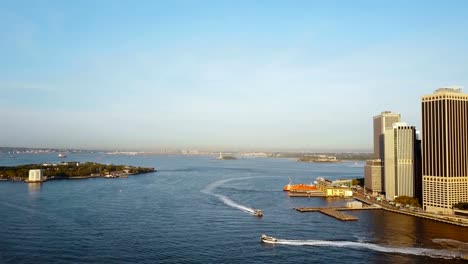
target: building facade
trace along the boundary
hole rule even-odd
[[[393,123],[393,129],[387,131],[385,135],[385,162],[384,166],[385,176],[385,189],[385,195],[387,200],[392,200],[398,196],[406,196],[415,197],[415,151],[416,131],[414,126],[409,126],[405,123]]]
[[[365,176],[364,183],[366,191],[370,191],[374,195],[380,194],[383,190],[382,189],[382,161],[378,159],[374,159],[376,160],[367,160],[365,166],[365,170],[364,174]]]
[[[43,181],[43,170],[41,169],[36,169],[32,170],[29,170],[28,181],[31,182],[39,182]]]
[[[389,111],[385,111],[378,115],[373,117],[374,136],[373,141],[374,139],[374,159],[384,160],[385,153],[384,142],[384,136],[385,132],[392,129],[394,123],[400,122],[401,116],[400,114]]]
[[[373,135],[374,159],[366,161],[365,170],[364,168],[365,186],[366,190],[371,192],[376,195],[384,191],[384,187],[385,173],[384,169],[385,161],[385,141],[384,143],[385,133],[393,128],[393,123],[400,122],[401,115],[390,111],[385,111],[378,115],[373,117]],[[381,181],[378,184],[377,181]]]
[[[421,148],[422,142],[419,135],[419,130],[418,132],[417,130],[416,135],[414,150],[414,172],[415,176],[414,185],[415,183],[414,190],[414,197],[416,197],[421,205],[422,205],[423,201],[422,188],[422,152]]]
[[[463,94],[460,89],[454,88],[440,88],[432,94],[422,96],[422,149],[423,157],[422,161],[423,187],[423,208],[428,211],[434,212],[449,213],[453,212],[452,208],[454,204],[461,202],[468,202],[468,94]]]

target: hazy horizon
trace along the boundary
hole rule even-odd
[[[269,148],[239,148],[235,149],[215,148],[192,148],[188,147],[184,148],[160,148],[148,149],[116,148],[94,149],[72,148],[65,148],[43,147],[30,147],[8,146],[0,146],[0,152],[2,148],[13,149],[22,150],[20,149],[35,150],[44,150],[48,149],[52,150],[75,151],[94,151],[117,152],[131,152],[154,153],[171,153],[187,151],[192,151],[192,154],[197,151],[202,152],[214,152],[212,153],[225,152],[227,153],[232,152],[268,152],[272,153],[276,152],[293,153],[301,153],[299,152],[308,153],[373,153],[373,149],[291,149]]]
[[[387,109],[402,114],[402,121],[421,129],[421,96],[432,93],[436,88],[452,85],[467,86],[468,46],[468,1],[392,1],[387,2],[365,1],[140,1],[1,1],[0,6],[0,58],[0,117],[1,123],[0,146],[27,147],[157,151],[163,149],[268,149],[301,150],[372,149],[372,117]]]

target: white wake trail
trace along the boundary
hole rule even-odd
[[[380,252],[389,253],[394,253],[410,255],[427,256],[434,258],[439,258],[450,259],[459,258],[464,254],[458,250],[433,249],[425,248],[397,247],[391,247],[368,243],[361,242],[343,241],[310,240],[294,240],[278,239],[276,244],[281,244],[295,246],[306,246],[329,247],[349,248],[366,249]]]
[[[215,189],[229,182],[241,180],[245,180],[259,178],[272,178],[272,176],[259,176],[255,177],[251,177],[235,178],[226,179],[217,181],[210,184],[200,191],[206,194],[211,195],[218,198],[220,200],[225,204],[233,208],[235,208],[245,212],[253,215],[254,213],[254,209],[244,205],[235,202],[226,196],[221,194],[214,193]]]
[[[251,214],[254,214],[254,209],[237,203],[232,200],[229,198],[223,195],[217,194],[211,194],[216,197],[217,197],[224,203],[229,206],[240,210]]]

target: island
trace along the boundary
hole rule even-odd
[[[254,153],[258,155],[263,154],[264,157],[277,158],[284,158],[295,159],[301,162],[329,162],[334,163],[332,162],[355,161],[363,161],[368,160],[373,158],[373,153],[361,152],[350,152],[352,153],[346,152],[342,153],[338,152],[331,153],[323,152],[273,152],[271,153]]]
[[[342,162],[335,156],[333,156],[321,154],[316,154],[312,155],[306,155],[299,158],[298,159],[297,161],[302,162],[322,162],[331,163]]]
[[[30,170],[39,170],[42,172],[43,180],[64,179],[72,179],[95,178],[99,177],[108,178],[116,178],[120,177],[124,178],[132,175],[155,172],[155,168],[139,167],[125,165],[103,164],[88,162],[83,163],[79,162],[64,162],[56,164],[34,164],[20,165],[12,167],[0,167],[0,180],[23,181],[27,182],[30,175]]]

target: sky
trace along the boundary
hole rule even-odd
[[[143,1],[64,1],[0,0],[0,146],[130,150],[192,149],[283,150],[372,150],[372,117],[387,109],[402,114],[402,121],[421,129],[421,96],[432,92],[440,87],[456,85],[468,88],[468,1],[309,1],[214,1]]]

